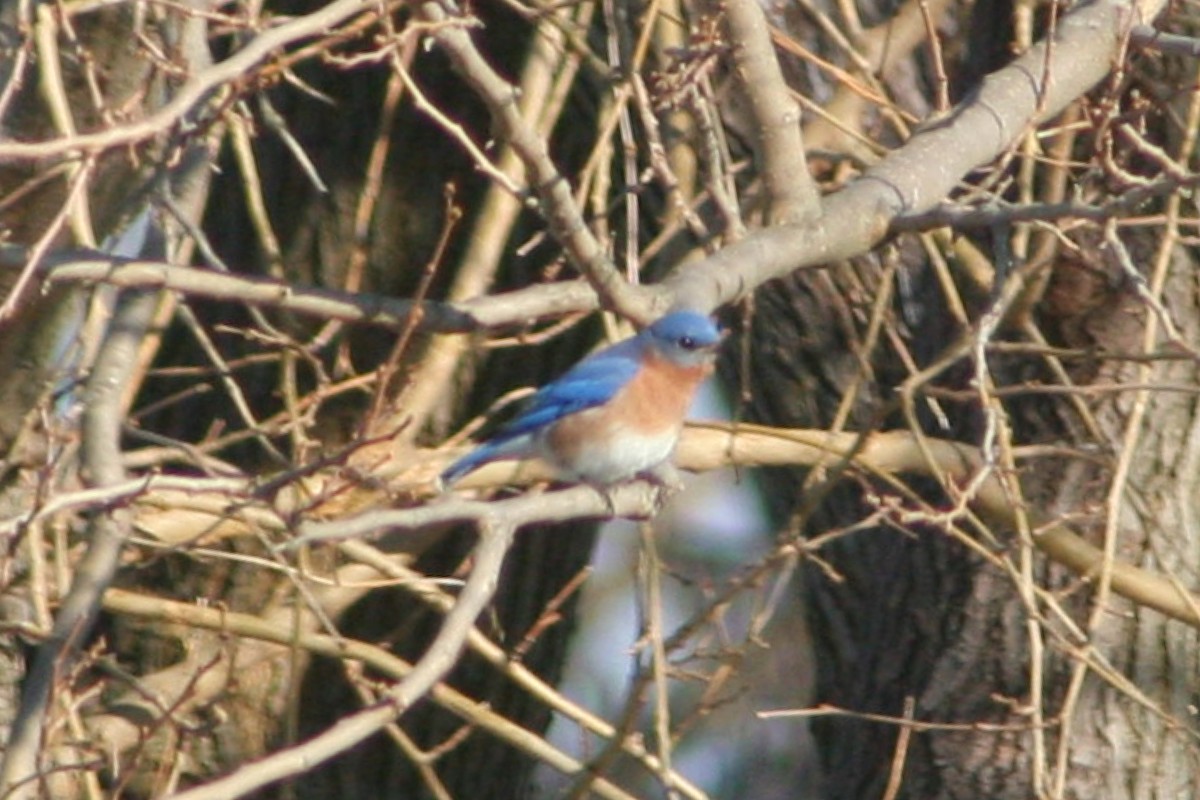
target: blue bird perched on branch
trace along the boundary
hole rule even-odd
[[[517,417],[499,430],[493,437],[450,466],[441,475],[442,485],[447,487],[486,463],[502,460],[541,457],[561,479],[607,486],[644,474],[653,475],[666,466],[679,437],[687,411],[698,386],[711,372],[723,334],[709,317],[691,310],[669,313],[633,337],[610,346],[586,358],[557,379],[541,388]]]

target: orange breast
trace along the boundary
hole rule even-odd
[[[669,457],[697,386],[711,371],[711,367],[682,368],[664,359],[650,358],[633,379],[606,404],[570,415],[551,426],[542,442],[545,457],[566,471],[598,477],[603,482],[622,479],[654,466]]]
[[[610,405],[628,427],[641,433],[656,434],[668,428],[681,426],[698,385],[712,372],[711,366],[684,368],[652,353],[647,356],[645,365],[614,399]]]

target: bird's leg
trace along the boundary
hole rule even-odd
[[[649,470],[644,471],[637,476],[643,478],[658,489],[655,505],[657,510],[661,509],[670,496],[682,490],[684,486],[680,473],[670,462],[664,462]],[[586,484],[596,491],[603,501],[610,517],[614,518],[618,516],[613,491],[619,484],[612,485],[589,482]]]
[[[677,468],[670,461],[666,461],[653,468],[642,473],[643,477],[658,489],[655,501],[656,513],[663,508],[670,497],[683,489],[684,485],[682,478]]]
[[[657,486],[667,494],[673,494],[682,490],[684,485],[680,471],[669,461],[665,461],[653,468],[642,473],[646,479]]]
[[[603,501],[610,517],[615,519],[617,515],[614,498],[611,492],[611,486],[589,482],[586,484],[596,491]]]

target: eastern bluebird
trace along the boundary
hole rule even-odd
[[[667,314],[635,336],[608,347],[588,357],[536,393],[521,413],[482,445],[449,467],[440,477],[446,487],[488,462],[537,456],[550,464],[562,479],[583,481],[596,485],[609,485],[652,471],[664,464],[674,449],[695,390],[711,372],[722,334],[710,318],[690,310]]]

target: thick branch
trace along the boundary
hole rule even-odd
[[[945,440],[921,439],[906,431],[878,432],[859,442],[859,434],[781,430],[741,424],[735,436],[727,425],[693,426],[682,441],[679,455],[680,465],[690,469],[712,469],[729,462],[745,466],[829,463],[851,455],[855,465],[872,473],[929,475],[956,486],[968,486],[984,469],[984,460],[977,448]],[[1111,563],[1112,590],[1134,602],[1154,609],[1200,629],[1200,599],[1162,575],[1122,562]],[[1056,562],[1088,579],[1096,578],[1106,566],[1105,553],[1062,524],[1027,510],[1032,525],[1040,531],[1032,537],[1035,546]],[[971,504],[979,514],[999,529],[1016,529],[1017,517],[1002,481],[992,473],[982,483]]]
[[[1039,43],[1008,66],[987,77],[976,92],[945,117],[926,126],[903,146],[841,191],[826,197],[824,213],[812,222],[763,229],[698,262],[680,267],[667,279],[665,289],[684,305],[707,309],[746,296],[759,285],[796,270],[862,254],[884,239],[899,216],[924,212],[948,196],[971,170],[992,160],[1010,148],[1031,125],[1052,116],[1104,79],[1117,59],[1123,38],[1132,26],[1157,16],[1165,6],[1164,0],[1133,4],[1119,0],[1095,0],[1077,7],[1060,20],[1055,41]]]
[[[0,787],[12,790],[6,797],[16,800],[38,796],[38,755],[41,747],[49,699],[56,677],[67,673],[82,641],[87,637],[99,611],[102,594],[111,582],[120,563],[120,553],[130,528],[127,512],[99,510],[90,521],[87,551],[76,568],[71,586],[58,611],[51,634],[39,649],[25,683],[19,709],[0,775]],[[81,429],[83,478],[93,487],[106,487],[120,482],[125,477],[121,466],[120,433],[124,415],[121,401],[138,361],[137,354],[158,302],[155,294],[140,294],[122,298],[87,385]]]
[[[1148,20],[1162,11],[1163,0],[1149,0],[1138,7],[1116,0],[1095,0],[1063,16],[1053,48],[1071,58],[1052,58],[1046,69],[1048,45],[1044,42],[984,81],[978,92],[946,117],[917,133],[909,142],[844,189],[826,198],[824,212],[817,220],[762,229],[700,261],[682,266],[651,293],[632,292],[622,281],[582,219],[565,179],[554,167],[541,141],[515,112],[510,86],[485,63],[463,28],[447,25],[439,29],[439,42],[489,104],[503,130],[518,148],[557,233],[592,285],[608,302],[645,319],[674,304],[707,309],[743,297],[765,282],[797,270],[864,253],[886,237],[898,220],[927,212],[949,195],[965,174],[1008,149],[1031,124],[1053,115],[1105,77],[1117,56],[1122,35],[1137,13]],[[294,302],[280,296],[281,288],[250,291],[251,299],[305,313],[398,326],[412,306],[357,302],[302,289]],[[532,296],[511,295],[531,302],[530,316],[597,307],[596,294],[574,284],[555,284],[553,289],[538,287]],[[425,326],[433,331],[466,331],[477,327],[463,318],[428,305],[434,313]],[[445,16],[438,7],[426,4],[427,12],[442,20]],[[143,273],[139,281],[143,285],[155,279]],[[79,264],[76,271],[102,269]]]
[[[986,467],[978,448],[946,440],[920,438],[907,431],[878,432],[862,440],[859,433],[781,429],[740,423],[736,429],[724,423],[692,423],[686,428],[676,454],[677,466],[690,471],[707,471],[733,465],[741,467],[828,465],[849,457],[854,466],[870,474],[893,476],[905,474],[931,476],[951,489],[980,483],[971,501],[972,507],[998,530],[1015,530],[1018,522],[1003,483],[993,474],[978,482]],[[653,515],[659,499],[648,484],[636,481],[602,493],[587,486],[490,502],[456,498],[408,509],[376,511],[352,518],[303,526],[299,543],[368,535],[388,529],[416,529],[475,520],[496,514],[518,526],[542,522],[621,516],[638,518]],[[1112,587],[1119,595],[1200,629],[1200,598],[1180,588],[1168,578],[1123,562],[1112,565]],[[1048,557],[1086,578],[1094,578],[1105,565],[1104,553],[1066,526],[1029,512],[1032,524],[1039,530],[1032,543]],[[545,481],[549,474],[536,464],[497,462],[481,468],[457,485],[464,489]],[[440,462],[425,463],[429,475],[408,475],[409,481],[432,481]]]
[[[764,13],[757,0],[730,0],[724,5],[731,39],[735,43],[733,54],[737,72],[755,122],[761,176],[769,197],[768,220],[773,223],[799,223],[814,219],[821,213],[819,193],[807,167],[800,125],[800,109],[785,82]]]
[[[616,486],[603,491],[584,484],[546,493],[529,493],[503,500],[494,501],[451,499],[408,509],[371,511],[349,519],[302,524],[299,537],[288,544],[289,548],[316,542],[372,535],[387,530],[415,530],[458,523],[476,522],[494,517],[501,518],[519,528],[531,524],[544,524],[571,520],[606,519],[613,517],[644,518],[651,516],[661,496],[650,484],[639,481]],[[533,465],[506,463],[483,468],[462,481],[463,486],[519,472],[524,479],[546,480],[546,473]]]

